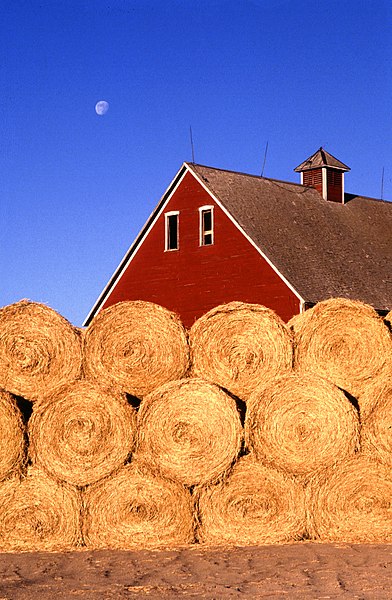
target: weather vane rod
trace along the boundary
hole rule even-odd
[[[268,149],[268,141],[267,141],[264,155],[264,159],[261,173],[261,177],[265,176],[264,175],[264,170],[266,162],[267,153]]]
[[[194,149],[193,138],[192,132],[192,128],[190,125],[190,140],[191,144],[192,158],[192,163],[195,163]]]

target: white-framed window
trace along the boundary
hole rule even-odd
[[[205,246],[214,244],[214,223],[213,206],[203,206],[199,208],[199,242],[200,246]]]
[[[165,251],[178,250],[179,248],[179,211],[173,211],[165,213]]]

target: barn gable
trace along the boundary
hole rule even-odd
[[[216,305],[233,299],[270,305],[286,320],[299,311],[302,299],[291,285],[278,271],[269,259],[246,234],[221,202],[209,189],[192,165],[184,163],[137,238],[126,254],[86,320],[85,326],[99,310],[122,300],[143,299],[158,303],[179,313],[186,325],[191,325],[195,318]],[[201,237],[201,217],[204,209],[212,209],[214,244],[203,245]],[[167,248],[167,231],[168,219],[174,219],[178,213],[178,249]]]

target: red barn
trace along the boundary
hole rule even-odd
[[[120,301],[142,299],[160,304],[178,313],[186,326],[190,326],[194,320],[216,305],[234,300],[262,304],[273,309],[285,320],[326,298],[339,297],[362,300],[372,305],[382,314],[392,309],[392,203],[344,193],[344,173],[350,169],[321,148],[295,169],[301,176],[301,185],[189,163],[183,164],[135,241],[129,249],[85,321],[86,326],[101,309]]]

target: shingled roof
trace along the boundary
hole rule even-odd
[[[345,194],[345,204],[325,201],[316,190],[302,185],[189,163],[184,164],[193,173],[232,216],[238,224],[297,291],[305,302],[314,303],[332,297],[342,297],[361,300],[384,312],[392,309],[392,202]]]

